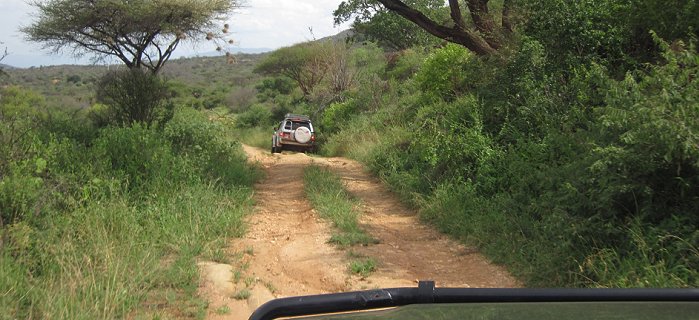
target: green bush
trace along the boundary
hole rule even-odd
[[[427,165],[421,171],[432,181],[454,180],[465,181],[475,179],[477,171],[497,153],[488,137],[482,133],[483,126],[480,116],[481,107],[473,96],[464,96],[453,102],[449,103],[443,102],[427,105],[419,109],[414,122],[419,123],[421,127],[413,127],[415,134],[412,140],[410,152],[418,155],[417,163],[421,163]]]
[[[629,235],[628,248],[623,249],[607,247],[599,249],[586,257],[580,267],[581,273],[589,279],[588,285],[594,287],[625,287],[629,288],[650,287],[696,287],[699,283],[696,270],[699,265],[699,249],[698,245],[699,232],[693,230],[694,234],[688,238],[682,238],[667,231],[684,229],[690,233],[687,222],[676,216],[669,221],[669,225],[658,227],[649,226],[639,220],[634,220],[625,232]]]
[[[599,124],[605,130],[595,151],[597,158],[590,170],[599,181],[598,191],[613,203],[619,213],[626,211],[630,215],[641,215],[654,222],[669,218],[676,213],[685,213],[699,206],[699,142],[699,109],[696,102],[699,98],[699,84],[694,78],[699,72],[699,55],[690,51],[678,53],[665,53],[666,64],[652,68],[649,72],[634,76],[630,74],[623,80],[612,84],[606,99],[607,107],[600,110]],[[616,178],[610,178],[609,172],[617,173]],[[699,217],[692,222],[699,225]]]
[[[263,81],[254,88],[258,91],[257,97],[258,101],[262,102],[273,101],[278,97],[284,95],[290,95],[295,88],[294,81],[286,77],[275,77],[273,78],[268,78],[261,80]]]
[[[271,120],[272,114],[269,108],[259,104],[255,104],[242,114],[239,114],[236,120],[236,125],[245,128],[249,128],[268,125],[271,124]]]
[[[245,156],[239,143],[232,141],[225,135],[227,131],[222,124],[210,121],[204,114],[192,109],[178,109],[177,113],[164,129],[164,136],[172,143],[173,149],[187,161],[196,164],[196,172],[201,176],[225,185],[251,185],[259,175],[256,170],[248,167]]]
[[[178,182],[184,174],[181,170],[186,170],[186,164],[180,159],[175,157],[168,141],[164,139],[154,130],[136,123],[132,126],[124,128],[110,127],[101,130],[100,135],[94,142],[94,154],[96,160],[102,162],[102,167],[105,175],[112,175],[125,182],[131,188],[138,188],[158,179],[170,179]]]
[[[153,124],[163,125],[172,117],[174,105],[167,101],[169,90],[165,81],[147,71],[139,69],[127,69],[107,73],[99,82],[96,93],[98,101],[109,106],[109,112],[104,114],[107,118],[100,121],[118,125],[128,125],[139,122],[149,126]]]
[[[324,110],[321,117],[320,122],[323,132],[328,134],[339,130],[344,125],[350,122],[352,116],[356,113],[357,105],[353,100],[345,100],[347,101],[333,103]]]
[[[389,60],[386,69],[386,75],[390,78],[401,80],[406,80],[415,76],[421,68],[425,60],[425,54],[416,49],[407,49],[396,54]]]
[[[36,208],[36,204],[43,194],[45,186],[44,180],[31,172],[26,172],[28,168],[14,167],[9,173],[5,174],[0,182],[0,210],[1,214],[0,218],[4,224],[10,224],[31,217]],[[45,166],[45,159],[37,158],[37,164],[41,166]]]
[[[634,39],[630,37],[630,31],[627,21],[629,14],[634,6],[628,1],[607,0],[599,1],[574,1],[556,0],[543,2],[527,0],[523,2],[523,6],[530,15],[525,26],[525,33],[543,45],[549,55],[552,63],[567,68],[573,68],[577,65],[590,63],[594,61],[602,63],[610,67],[625,67],[631,58],[626,52],[628,47],[632,46]]]
[[[469,74],[466,68],[475,65],[472,61],[472,53],[462,46],[453,44],[449,44],[444,47],[436,50],[429,55],[418,72],[415,78],[421,90],[427,94],[448,99],[455,97],[467,91],[468,81],[474,80],[469,78]]]

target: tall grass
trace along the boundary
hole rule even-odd
[[[330,242],[343,246],[349,246],[357,244],[362,244],[367,245],[376,241],[360,227],[358,220],[361,213],[358,207],[359,203],[351,197],[344,187],[339,177],[326,168],[322,168],[316,165],[312,165],[304,168],[304,181],[306,194],[312,204],[321,216],[331,221],[338,230],[331,237]]]
[[[240,236],[244,230],[242,218],[251,208],[251,186],[258,175],[256,170],[247,166],[240,146],[229,141],[221,127],[194,110],[180,110],[162,131],[139,126],[99,129],[96,136],[82,140],[67,137],[55,128],[48,129],[40,125],[29,129],[28,140],[16,141],[20,145],[27,144],[32,152],[14,155],[7,165],[15,169],[3,173],[0,191],[0,207],[11,210],[10,215],[3,212],[4,224],[0,230],[3,240],[0,252],[0,314],[7,318],[106,319],[157,315],[170,309],[176,315],[201,316],[206,305],[196,298],[198,282],[197,260],[215,258],[226,238]],[[3,188],[7,182],[12,182],[13,190]]]
[[[239,141],[248,145],[264,149],[270,149],[272,144],[272,135],[273,131],[271,126],[268,128],[264,127],[246,128],[240,128],[235,130],[234,136],[236,136]]]

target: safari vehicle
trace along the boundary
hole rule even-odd
[[[251,315],[250,320],[262,320],[292,317],[299,319],[465,319],[493,320],[528,319],[546,320],[561,319],[616,319],[680,320],[699,319],[699,289],[482,289],[460,288],[436,288],[433,281],[420,281],[418,287],[383,289],[310,296],[283,298],[270,301],[262,305]]]
[[[305,152],[314,152],[316,147],[316,138],[312,123],[309,117],[305,115],[291,114],[287,114],[283,120],[279,124],[274,127],[274,131],[272,139],[272,144],[271,153],[279,153],[284,150],[293,150]]]

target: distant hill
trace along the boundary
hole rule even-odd
[[[234,53],[254,54],[256,54],[263,53],[273,51],[273,49],[267,48],[238,48],[231,51]]]
[[[60,56],[44,55],[32,53],[24,53],[20,54],[13,54],[3,61],[10,64],[0,64],[4,70],[29,68],[36,67],[58,66],[67,65],[79,65],[90,66],[94,65],[94,61],[91,60],[89,56],[79,58],[66,56]],[[212,51],[207,52],[183,54],[175,52],[172,59],[182,58],[205,57],[210,57],[223,56],[222,52]],[[273,49],[267,48],[233,48],[230,53],[239,54],[255,54],[273,51]],[[119,63],[115,59],[113,63]]]
[[[347,41],[348,38],[354,38],[356,34],[354,30],[352,29],[349,29],[342,31],[337,34],[319,39],[316,40],[319,41],[343,41],[341,42]]]
[[[269,52],[275,50],[268,48],[235,48],[229,51],[234,54],[259,54]],[[183,56],[180,58],[208,57],[215,57],[225,55],[220,52],[216,51],[209,51],[207,52],[203,52],[195,54],[196,55]]]
[[[16,69],[15,67],[8,65],[4,64],[0,64],[0,69],[5,70],[9,70]]]
[[[82,108],[89,107],[94,101],[94,89],[100,78],[107,72],[121,65],[55,65],[38,67],[20,68],[9,66],[4,71],[9,76],[0,78],[0,85],[17,85],[31,89],[45,96],[50,105],[67,106]],[[216,90],[222,93],[223,97],[227,98],[230,91],[252,91],[260,76],[253,74],[252,69],[263,54],[256,54],[234,53],[236,64],[228,64],[225,56],[218,52],[213,56],[172,58],[164,67],[162,74],[166,79],[173,80],[194,88],[199,88],[205,92]]]

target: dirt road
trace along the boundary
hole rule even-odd
[[[228,251],[232,264],[201,262],[202,283],[199,292],[201,296],[209,301],[208,319],[247,319],[252,311],[263,303],[273,298],[389,287],[415,286],[417,280],[434,280],[439,287],[515,287],[520,284],[503,269],[490,263],[474,249],[463,246],[418,221],[416,213],[406,208],[377,180],[363,170],[357,162],[342,158],[319,158],[297,153],[270,154],[265,150],[243,146],[251,161],[258,161],[265,169],[268,177],[255,186],[256,212],[248,218],[248,230],[244,238],[233,240]],[[303,168],[312,163],[328,167],[341,176],[348,190],[361,201],[364,214],[360,222],[380,243],[364,247],[360,246],[351,249],[354,253],[374,258],[378,263],[378,269],[366,278],[351,274],[347,269],[351,260],[346,249],[340,249],[328,243],[333,228],[318,216],[305,197],[303,183]]]

